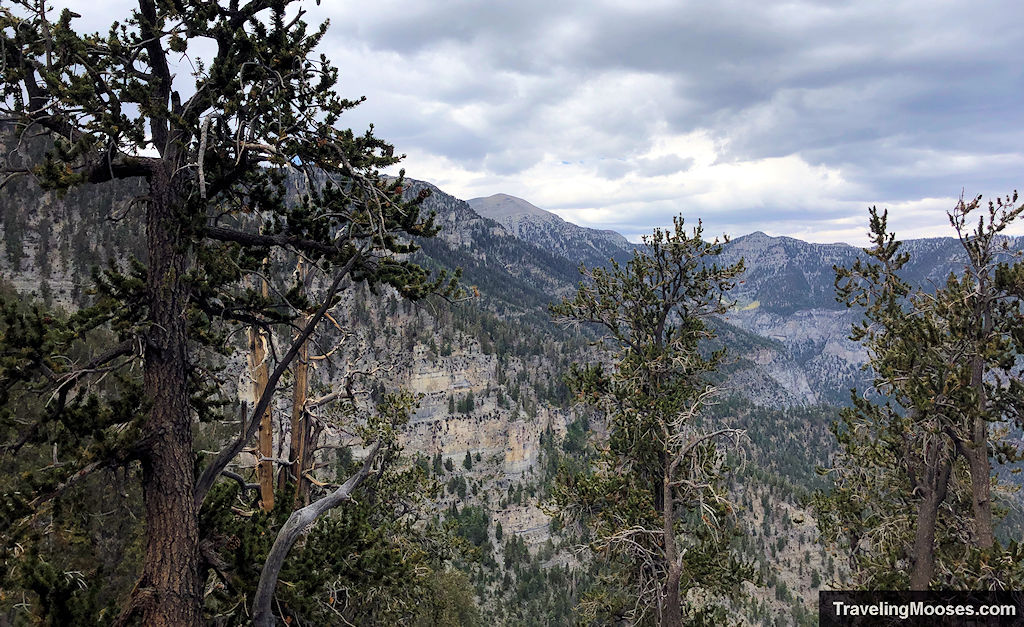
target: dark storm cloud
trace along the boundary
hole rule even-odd
[[[638,171],[645,176],[661,176],[683,172],[690,169],[694,163],[694,158],[683,158],[676,155],[663,155],[663,156],[652,158],[643,158],[638,160],[639,167]]]
[[[434,176],[475,196],[499,192],[518,193],[550,209],[583,210],[633,233],[666,223],[679,205],[709,215],[742,220],[828,222],[834,231],[841,217],[874,203],[911,206],[906,215],[918,216],[923,198],[950,199],[961,192],[1001,193],[1019,185],[1024,163],[1024,108],[1018,103],[1023,90],[1024,6],[1015,0],[764,1],[606,0],[437,1],[379,0],[372,6],[351,2],[304,2],[308,22],[333,21],[322,48],[342,71],[341,92],[347,96],[367,95],[369,101],[343,119],[356,130],[375,122],[379,134],[410,155],[409,175]],[[87,29],[105,31],[106,24],[129,13],[129,0],[97,0],[82,22]],[[54,0],[54,5],[76,6],[71,0]]]

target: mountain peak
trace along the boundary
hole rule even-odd
[[[566,221],[554,214],[539,208],[523,199],[505,194],[496,194],[491,196],[469,199],[468,204],[481,216],[495,220],[516,237],[562,257],[569,259],[574,263],[583,263],[589,266],[605,265],[609,258],[624,260],[631,254],[634,247],[621,235],[613,231],[601,231],[580,226]]]
[[[780,238],[771,236],[759,230],[741,236],[732,238],[736,242],[742,241],[759,242],[769,240],[775,240]]]
[[[528,216],[545,220],[562,220],[557,215],[542,209],[523,199],[506,194],[499,193],[491,196],[474,198],[467,201],[474,210],[482,216],[501,222],[505,219],[515,217]]]

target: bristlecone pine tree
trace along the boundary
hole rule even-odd
[[[851,268],[837,268],[838,299],[866,309],[864,321],[854,326],[852,338],[861,341],[868,351],[874,387],[870,393],[853,393],[853,405],[834,428],[841,449],[828,472],[834,478],[834,490],[816,500],[823,537],[841,543],[849,552],[855,583],[866,588],[925,590],[933,586],[1008,589],[1021,580],[1023,555],[1016,541],[1003,548],[994,538],[992,461],[1019,461],[1021,452],[1005,437],[1008,427],[1020,427],[1024,394],[1018,360],[1024,348],[1020,306],[1024,265],[999,236],[1023,211],[1015,196],[991,202],[973,232],[967,229],[969,215],[982,209],[980,198],[960,203],[948,214],[966,253],[963,274],[951,274],[944,285],[932,291],[912,287],[898,274],[911,258],[887,229],[887,213],[870,209],[871,246]]]
[[[337,128],[343,113],[359,103],[336,95],[337,71],[324,56],[313,53],[327,26],[309,29],[300,11],[285,13],[292,0],[138,0],[138,6],[104,33],[81,34],[69,9],[55,16],[42,0],[19,0],[0,4],[0,105],[6,128],[24,147],[4,155],[0,185],[26,174],[48,189],[133,181],[126,194],[141,194],[130,217],[145,226],[145,259],[102,274],[95,305],[61,326],[39,314],[8,313],[3,391],[5,404],[30,389],[29,380],[47,383],[31,389],[49,401],[30,424],[5,407],[5,453],[40,444],[53,444],[54,465],[34,476],[30,491],[5,495],[5,536],[14,539],[55,495],[99,469],[140,464],[146,540],[141,577],[120,619],[151,625],[199,625],[203,600],[202,587],[211,559],[201,548],[198,512],[216,479],[252,439],[282,377],[342,289],[353,281],[391,285],[413,299],[442,287],[417,266],[396,257],[416,250],[411,238],[435,234],[435,227],[418,212],[419,199],[403,200],[403,178],[384,180],[377,171],[398,161],[391,146],[368,131],[361,135]],[[236,419],[209,373],[238,330],[288,325],[298,321],[293,343],[274,361],[262,393],[243,419],[240,431],[217,455],[197,458],[192,432],[195,420]],[[320,276],[315,300],[297,285],[264,294],[257,286],[265,258],[294,270],[298,257]],[[102,374],[129,372],[132,363],[142,364],[141,387],[124,384],[97,397],[83,393]],[[68,346],[103,332],[107,349],[70,352]],[[43,158],[27,148],[41,139],[50,142]],[[206,60],[194,56],[199,44],[215,52]]]
[[[610,269],[580,269],[586,277],[575,296],[551,308],[558,321],[594,324],[604,333],[615,360],[610,372],[599,364],[574,368],[572,388],[580,400],[602,411],[609,435],[595,468],[588,474],[562,475],[554,500],[562,519],[586,524],[593,532],[592,550],[611,559],[605,584],[582,604],[584,613],[602,620],[621,619],[675,626],[712,619],[721,608],[685,604],[686,591],[698,587],[722,596],[733,596],[751,572],[728,553],[731,512],[721,475],[725,458],[717,442],[741,438],[743,432],[727,427],[713,428],[701,424],[702,409],[716,391],[709,380],[724,356],[724,350],[709,352],[703,344],[715,336],[708,319],[727,310],[725,295],[743,269],[742,262],[723,268],[714,263],[721,243],[704,241],[700,224],[688,235],[681,217],[674,219],[674,228],[644,238],[645,246],[623,267],[613,261]]]

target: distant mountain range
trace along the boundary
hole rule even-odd
[[[862,251],[846,244],[815,244],[757,232],[734,239],[725,246],[722,261],[728,263],[743,258],[748,270],[731,294],[738,303],[721,322],[721,336],[734,346],[739,363],[731,376],[759,403],[805,404],[819,402],[847,402],[849,388],[862,379],[863,348],[846,338],[859,313],[834,300],[834,265],[850,266]],[[425,240],[417,259],[430,267],[462,268],[464,282],[479,289],[481,307],[506,320],[529,326],[531,333],[552,337],[565,336],[551,321],[547,306],[572,293],[580,280],[579,264],[590,267],[628,260],[639,246],[613,231],[592,229],[573,224],[522,199],[503,194],[462,201],[428,183],[414,181],[406,188],[411,195],[426,187],[433,192],[424,209],[435,212],[442,230],[437,238]],[[6,242],[0,258],[0,273],[17,288],[51,295],[59,303],[74,304],[88,285],[89,268],[130,253],[141,256],[139,225],[126,220],[98,228],[117,201],[108,188],[76,190],[64,198],[14,187],[0,207],[0,225]],[[921,285],[940,284],[963,264],[960,243],[951,238],[908,240],[904,246],[913,256],[905,276]],[[1013,249],[1020,250],[1020,239],[1010,239]]]
[[[463,267],[466,282],[478,286],[483,304],[502,316],[527,321],[539,332],[553,332],[546,305],[572,293],[579,281],[579,263],[591,267],[608,264],[610,258],[624,263],[639,247],[613,231],[601,231],[572,224],[517,197],[502,195],[461,201],[432,186],[433,193],[424,209],[435,211],[443,228],[439,241],[424,242],[424,256],[443,265]],[[743,255],[751,257],[755,265],[766,264],[764,271],[748,271],[749,278],[734,295],[740,302],[736,311],[717,323],[720,340],[730,347],[729,388],[760,404],[799,405],[845,399],[865,357],[857,345],[843,345],[852,320],[848,312],[831,311],[816,324],[796,326],[797,333],[788,332],[787,314],[802,308],[806,297],[775,281],[768,267],[787,261],[772,258],[771,245],[779,239],[763,237],[744,238]],[[809,363],[810,355],[837,340],[842,349],[831,351],[843,356],[825,363]],[[808,273],[823,276],[832,268],[818,263]],[[727,261],[739,259],[733,244],[726,251]],[[768,304],[761,311],[756,298],[763,297]],[[423,183],[418,183],[409,190],[414,194]],[[776,286],[782,293],[769,296]]]
[[[771,372],[792,403],[821,402],[846,403],[850,388],[865,378],[860,368],[867,356],[861,346],[847,339],[852,325],[861,315],[835,300],[835,266],[850,266],[864,251],[848,244],[815,244],[788,237],[775,237],[757,232],[733,239],[723,247],[722,263],[733,263],[743,258],[747,270],[731,295],[738,303],[723,322],[770,341],[782,350],[782,355],[763,350],[752,355],[762,369]],[[569,222],[522,199],[504,193],[465,201],[477,215],[497,221],[507,233],[540,251],[588,267],[607,264],[609,260],[626,261],[640,247],[614,231],[587,228]],[[964,261],[961,243],[952,237],[903,241],[903,249],[911,254],[911,262],[905,267],[905,279],[926,287],[942,285],[949,273],[961,271]],[[1020,238],[1007,238],[1011,250],[1022,249]],[[565,277],[565,268],[555,264],[561,277]]]

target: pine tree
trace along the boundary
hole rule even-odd
[[[1024,293],[1024,266],[1018,253],[1010,255],[1007,241],[1000,234],[1024,213],[1024,204],[1017,206],[1018,196],[1015,191],[1011,196],[997,198],[983,207],[980,195],[966,203],[963,197],[949,214],[950,221],[967,256],[963,274],[959,280],[948,281],[949,308],[956,313],[955,333],[966,338],[970,379],[963,408],[964,419],[953,429],[952,437],[958,452],[967,461],[970,473],[974,544],[983,551],[994,548],[994,521],[992,492],[992,458],[1000,462],[1021,460],[1023,452],[993,431],[1011,427],[1024,428],[1024,386],[1018,361],[1024,353],[1024,325],[1020,300]],[[976,227],[970,230],[974,212],[981,212]]]
[[[836,268],[839,300],[865,308],[865,320],[854,327],[852,337],[866,345],[873,377],[873,394],[853,393],[853,404],[834,428],[841,450],[830,469],[834,490],[816,499],[823,536],[848,548],[857,583],[868,588],[928,589],[938,581],[947,586],[1003,586],[1021,575],[1007,565],[1019,560],[1020,549],[1015,544],[1005,549],[994,542],[991,503],[991,459],[1018,460],[1021,452],[1003,437],[1007,426],[1019,423],[1023,391],[1016,362],[1022,351],[1019,297],[1024,271],[997,237],[1024,209],[1015,206],[1016,197],[990,202],[988,214],[970,234],[965,229],[967,216],[980,208],[980,196],[969,203],[961,201],[949,215],[967,255],[964,273],[950,275],[944,285],[933,292],[909,285],[899,274],[911,257],[887,229],[887,213],[870,209],[872,247],[865,249],[867,260],[859,260],[850,268]]]
[[[584,604],[589,613],[625,614],[632,623],[655,617],[661,625],[680,625],[714,613],[714,607],[683,606],[687,590],[697,586],[726,596],[737,593],[740,582],[752,573],[729,554],[727,544],[730,510],[720,476],[725,457],[716,445],[717,440],[742,437],[742,431],[730,428],[703,430],[697,421],[714,390],[709,380],[725,353],[705,351],[702,343],[714,337],[708,319],[727,310],[725,295],[743,269],[742,262],[722,268],[713,262],[722,249],[718,241],[704,242],[700,224],[688,235],[680,216],[669,231],[656,230],[624,267],[613,261],[610,268],[582,269],[586,278],[574,297],[551,308],[559,321],[597,324],[615,355],[611,371],[599,364],[573,368],[572,387],[577,398],[601,410],[607,423],[608,439],[596,467],[589,473],[564,475],[554,497],[562,518],[581,521],[593,531],[593,551],[613,556],[612,584]]]
[[[44,134],[51,143],[39,161],[28,150],[6,154],[0,185],[26,173],[58,192],[84,184],[138,183],[145,232],[146,260],[106,271],[99,279],[97,304],[59,329],[48,330],[45,345],[25,346],[28,369],[16,374],[21,382],[29,370],[51,379],[56,405],[48,406],[45,419],[65,424],[87,400],[80,393],[97,372],[138,361],[143,371],[141,392],[108,393],[105,398],[118,406],[85,444],[63,453],[68,461],[26,502],[29,516],[70,484],[102,468],[141,464],[146,542],[141,577],[121,622],[139,616],[146,625],[198,625],[207,558],[201,558],[198,514],[207,494],[229,462],[251,441],[283,375],[343,289],[353,282],[392,285],[407,297],[418,298],[441,286],[403,256],[417,249],[410,238],[433,235],[435,226],[417,210],[424,194],[410,201],[403,197],[404,179],[383,180],[377,171],[398,161],[391,146],[368,131],[361,135],[337,128],[343,113],[359,103],[336,95],[338,72],[325,57],[313,54],[327,26],[311,29],[299,16],[285,17],[290,0],[253,0],[248,3],[138,0],[138,7],[104,33],[81,34],[73,27],[77,15],[66,9],[55,20],[42,2],[18,0],[0,8],[1,108],[19,142]],[[217,381],[203,376],[229,346],[224,342],[244,325],[270,329],[309,316],[269,373],[265,389],[242,422],[240,434],[209,460],[194,455],[193,415],[205,421],[231,419]],[[321,269],[315,298],[283,285],[266,296],[252,287],[265,258],[293,263],[299,256]],[[113,346],[73,364],[49,361],[47,356],[105,328],[117,336]],[[24,426],[6,450],[44,442],[52,430]],[[171,72],[172,57],[190,59],[195,73]],[[210,43],[216,50],[206,61],[194,57],[196,42]]]
[[[898,274],[910,256],[899,251],[900,243],[886,231],[886,215],[871,209],[872,248],[865,249],[870,262],[857,261],[851,269],[837,268],[837,286],[840,300],[865,305],[865,321],[855,327],[852,338],[865,342],[875,377],[874,386],[884,396],[881,403],[854,393],[853,408],[843,411],[841,427],[833,427],[841,446],[835,478],[837,489],[827,507],[819,507],[820,521],[826,536],[845,533],[856,556],[853,561],[855,579],[869,587],[926,589],[934,574],[936,538],[943,542],[947,528],[955,528],[961,522],[940,517],[940,508],[948,495],[955,462],[954,448],[943,431],[943,393],[957,380],[956,365],[961,357],[956,343],[948,340],[948,326],[923,294],[912,298],[913,290]],[[866,502],[856,495],[862,490],[880,491]],[[910,563],[910,569],[897,567],[901,559]],[[860,551],[860,544],[871,546],[870,550]]]

